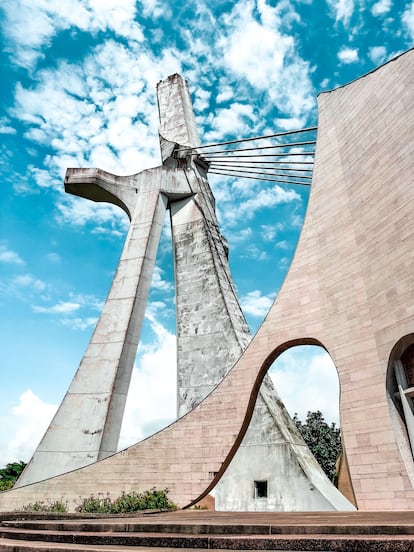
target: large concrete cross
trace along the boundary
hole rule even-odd
[[[341,426],[354,496],[360,510],[412,510],[414,501],[413,459],[401,409],[411,392],[394,372],[400,361],[409,368],[407,382],[412,386],[411,362],[414,343],[413,308],[414,227],[412,223],[414,124],[414,51],[408,51],[354,82],[318,97],[318,136],[310,202],[297,250],[285,282],[260,329],[225,378],[201,404],[164,430],[106,459],[62,476],[0,493],[0,511],[9,511],[38,500],[67,500],[73,509],[79,497],[105,492],[113,497],[129,490],[143,491],[153,486],[170,489],[172,499],[181,508],[195,503],[212,490],[232,500],[225,508],[239,511],[261,509],[262,497],[253,498],[253,484],[268,482],[269,495],[262,508],[289,511],[344,509],[351,507],[318,469],[303,441],[290,428],[293,424],[277,400],[265,398],[259,386],[272,361],[293,345],[322,344],[334,359],[341,385]],[[216,295],[235,298],[221,261],[226,262],[225,249],[212,214],[212,199],[198,159],[170,159],[174,144],[167,131],[176,128],[169,117],[170,127],[162,121],[164,166],[131,177],[119,178],[100,171],[69,171],[67,185],[75,190],[76,184],[93,199],[113,201],[129,211],[132,223],[116,278],[97,329],[68,394],[28,469],[57,460],[70,450],[79,452],[69,459],[79,465],[109,452],[110,426],[121,417],[116,404],[126,392],[126,372],[136,347],[139,305],[148,291],[150,272],[138,276],[130,267],[152,267],[162,212],[169,201],[172,213],[177,267],[184,250],[185,228],[196,237],[204,227],[210,252],[200,251],[197,241],[185,243],[190,264],[207,256],[224,274]],[[191,293],[180,299],[182,325],[178,332],[179,351],[184,350],[182,361],[197,355],[197,349],[182,349],[200,343],[200,357],[206,346],[220,347],[227,336],[223,330],[207,341],[205,333],[198,339],[210,314],[199,271],[185,273],[187,258],[177,279],[177,299],[188,285]],[[169,102],[183,94],[181,109],[189,111],[190,102],[184,86],[175,86],[172,78],[171,99],[160,84],[160,112],[164,114]],[[151,214],[140,221],[138,211],[143,211],[139,196],[151,200]],[[280,430],[268,435],[257,422],[267,418]],[[189,316],[193,303],[202,311],[197,323]],[[73,427],[73,434],[60,430],[60,423]],[[37,478],[47,477],[47,470],[40,466]],[[267,409],[265,418],[259,404],[261,396]],[[193,145],[188,133],[181,143]],[[227,311],[224,317],[213,324],[231,319]],[[57,453],[53,457],[53,432]],[[95,407],[104,414],[95,415]]]
[[[92,337],[74,378],[56,414],[19,482],[19,486],[51,477],[93,463],[116,452],[129,385],[147,301],[166,209],[170,210],[175,267],[177,324],[178,416],[186,413],[202,400],[222,379],[250,341],[249,331],[235,294],[227,260],[227,246],[220,233],[216,216],[214,199],[206,177],[206,166],[197,155],[182,153],[172,157],[175,150],[185,147],[194,148],[200,144],[187,84],[182,77],[176,74],[159,83],[157,89],[160,120],[160,138],[162,165],[131,176],[120,177],[98,169],[68,169],[65,179],[65,191],[95,201],[112,203],[122,208],[127,214],[131,223],[113,283]]]
[[[179,417],[193,409],[220,383],[250,343],[249,330],[237,299],[227,259],[227,244],[219,231],[214,198],[207,180],[207,166],[194,149],[200,144],[187,84],[179,75],[174,75],[157,85],[160,125],[161,166],[130,176],[120,177],[98,169],[68,169],[65,180],[65,191],[88,199],[112,203],[124,209],[131,221],[130,227],[111,289],[92,337],[76,374],[56,414],[27,467],[18,481],[18,486],[47,479],[99,461],[116,453],[129,386],[154,268],[165,212],[170,211],[174,258],[176,293],[177,347],[177,413]],[[228,471],[216,487],[216,508],[221,509],[257,508],[250,486],[265,476],[274,488],[265,509],[283,509],[291,503],[295,509],[347,509],[351,506],[330,483],[310,453],[274,389],[270,377],[266,375],[262,382],[248,430]],[[285,478],[286,465],[293,476]]]

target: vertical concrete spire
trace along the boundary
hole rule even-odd
[[[191,155],[182,152],[181,164],[184,168],[191,194],[186,198],[169,202],[172,231],[176,292],[177,348],[177,414],[181,416],[196,406],[223,378],[245,349],[250,340],[249,329],[237,299],[227,259],[227,243],[220,232],[215,209],[215,201],[200,159],[192,150]],[[169,165],[174,163],[169,156],[176,150],[182,150],[185,146],[194,148],[200,144],[187,82],[180,75],[174,74],[158,84],[157,89],[160,120],[160,141],[164,164]]]

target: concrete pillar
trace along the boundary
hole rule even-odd
[[[134,178],[116,182],[113,176],[98,170],[70,169],[67,174],[65,182],[66,191],[91,199],[115,203],[123,208],[131,218],[131,224],[111,289],[96,327],[76,374],[57,412],[17,485],[21,486],[57,475],[98,461],[116,452],[129,385],[156,257],[159,240],[168,198],[159,192],[159,186],[152,186],[152,174],[141,173]]]

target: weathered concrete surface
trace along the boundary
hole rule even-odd
[[[259,331],[235,366],[214,391],[199,406],[172,425],[148,439],[100,462],[50,480],[0,494],[0,510],[9,510],[28,502],[43,498],[75,500],[75,496],[108,491],[113,496],[128,488],[142,490],[153,486],[169,488],[171,497],[180,507],[196,501],[213,487],[224,473],[246,432],[263,376],[274,360],[289,347],[300,344],[324,345],[335,361],[341,385],[341,424],[357,506],[363,510],[414,510],[413,482],[401,454],[388,407],[385,381],[389,358],[395,344],[402,337],[413,333],[414,261],[412,211],[414,188],[412,184],[414,139],[414,51],[410,51],[370,74],[342,88],[319,96],[318,140],[312,190],[307,215],[295,257],[282,289]]]
[[[19,487],[85,466],[115,453],[117,448],[122,419],[152,276],[160,236],[168,200],[167,194],[186,196],[188,192],[188,184],[181,170],[157,168],[129,177],[118,177],[97,169],[68,169],[65,181],[66,191],[89,199],[114,203],[123,208],[130,218],[131,224],[114,280],[95,330],[76,374],[55,416],[16,486]],[[166,193],[160,193],[161,187]]]
[[[161,157],[164,164],[167,162],[177,144],[183,147],[195,147],[199,145],[200,141],[197,128],[187,82],[179,74],[174,74],[164,80],[159,82],[157,86],[157,94],[160,124],[159,131],[161,151]],[[186,158],[186,153],[184,150],[181,157]]]

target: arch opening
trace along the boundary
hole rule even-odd
[[[388,365],[386,383],[388,401],[393,428],[396,438],[397,444],[411,480],[414,482],[414,333],[405,336],[398,341],[391,352]]]
[[[305,413],[314,410],[320,413],[320,422],[334,433],[339,420],[339,381],[336,368],[330,356],[319,342],[311,338],[283,344],[274,350],[264,362],[256,382],[259,387],[254,407],[250,405],[248,411],[252,412],[252,417],[235,453],[213,491],[217,510],[241,511],[287,511],[350,510],[356,502],[349,482],[348,496],[341,494],[333,485],[306,445],[300,431],[293,418],[296,412]],[[279,371],[283,372],[283,365],[287,374],[298,373],[296,381],[292,377],[288,383],[292,391],[291,396],[292,402],[285,407],[286,389],[280,393],[280,380],[274,375],[279,365]],[[298,370],[291,368],[294,364],[308,366],[306,376]],[[238,486],[237,493],[232,492],[237,480]],[[322,411],[327,415],[328,423],[324,421]],[[295,392],[297,406],[293,406]],[[276,398],[269,400],[270,394]],[[301,393],[296,392],[301,386]],[[348,466],[344,461],[343,468]],[[255,395],[253,390],[252,401]]]

